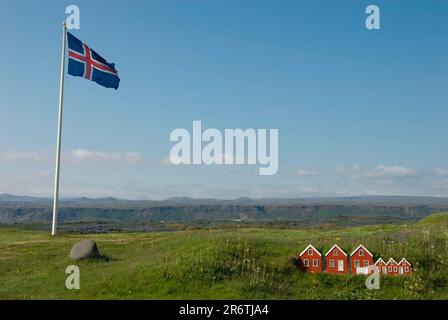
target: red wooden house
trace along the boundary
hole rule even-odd
[[[387,274],[387,263],[381,258],[380,258],[375,262],[374,267],[375,272],[385,274]]]
[[[373,266],[373,255],[361,244],[351,253],[350,258],[350,273],[355,274],[370,273],[370,271],[363,271]]]
[[[392,258],[391,257],[387,263],[387,274],[391,275],[395,275],[399,274],[398,265],[398,263]]]
[[[320,252],[310,244],[300,253],[299,258],[299,263],[300,269],[304,272],[321,272],[322,270],[322,256]]]
[[[348,273],[348,259],[347,255],[339,246],[335,244],[325,255],[326,265],[326,272],[334,274],[344,274]]]
[[[403,275],[411,275],[412,273],[412,267],[410,263],[404,258],[402,258],[402,259],[398,264],[398,274]]]

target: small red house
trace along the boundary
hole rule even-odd
[[[387,263],[387,274],[391,275],[395,275],[399,274],[398,265],[398,263],[392,258],[391,257]]]
[[[387,274],[387,263],[381,258],[380,258],[375,262],[374,267],[375,272],[385,274]]]
[[[398,264],[398,274],[403,275],[411,275],[412,273],[412,267],[410,263],[404,258],[402,258],[402,259]]]
[[[299,263],[300,269],[304,272],[321,272],[322,270],[322,256],[320,252],[310,244],[300,253],[299,258]]]
[[[347,255],[339,246],[335,244],[325,255],[326,265],[326,272],[334,274],[344,274],[348,273],[348,259]]]
[[[373,255],[361,244],[351,253],[350,258],[350,272],[353,274],[357,274],[370,273],[370,271],[366,271],[369,267],[373,266]]]

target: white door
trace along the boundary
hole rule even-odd
[[[344,271],[344,264],[343,260],[338,260],[338,271]]]

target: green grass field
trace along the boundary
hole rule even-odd
[[[46,232],[19,229],[7,226],[0,227],[0,299],[448,299],[448,214],[437,214],[416,223],[407,225],[387,224],[351,228],[277,229],[270,228],[198,230],[152,233],[118,233],[87,235],[66,234],[53,238]],[[323,252],[335,243],[348,251],[362,242],[373,253],[386,259],[393,256],[396,260],[406,257],[414,266],[414,276],[381,277],[381,290],[369,290],[364,287],[365,276],[339,276],[324,274],[303,274],[293,266],[290,259],[297,254],[310,242]],[[74,263],[67,257],[72,245],[81,239],[95,239],[104,258]],[[72,264],[79,266],[81,275],[81,290],[69,290],[65,289],[66,267]]]

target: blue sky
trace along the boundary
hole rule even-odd
[[[52,193],[59,81],[61,29],[67,4],[77,4],[81,12],[81,29],[71,32],[117,66],[121,80],[119,90],[106,89],[84,79],[66,76],[63,131],[61,186],[61,196],[112,196],[135,199],[159,199],[174,196],[233,198],[241,196],[262,197],[300,197],[384,194],[448,196],[447,90],[448,76],[448,1],[345,1],[205,1],[48,1],[44,2],[0,0],[0,192],[46,196]],[[204,128],[279,128],[279,173],[274,176],[258,176],[258,166],[172,166],[166,160],[173,145],[169,140],[170,132],[177,128],[191,129],[193,120],[201,120]],[[369,3],[378,5],[381,11],[381,30],[367,30],[364,25],[366,7]]]

